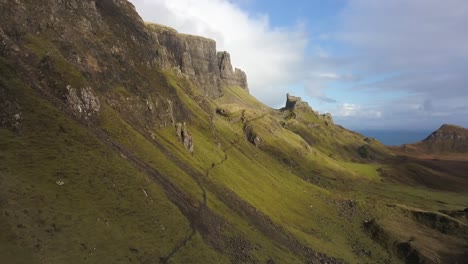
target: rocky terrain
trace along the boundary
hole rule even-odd
[[[468,204],[467,161],[462,159],[428,159],[410,151],[387,148],[375,139],[368,138],[335,124],[331,115],[318,113],[299,97],[287,95],[284,109],[271,109],[250,95],[245,72],[232,67],[229,53],[217,50],[215,41],[202,37],[182,34],[166,26],[143,22],[131,4],[125,0],[42,0],[0,0],[0,263],[463,263],[467,258],[468,236],[466,208]],[[421,143],[426,153],[467,152],[463,148],[466,136],[460,127],[444,126]]]

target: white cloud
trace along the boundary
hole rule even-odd
[[[331,79],[335,79],[335,80],[340,78],[341,77],[337,74],[335,73],[317,73],[317,77],[322,78]]]
[[[341,108],[337,114],[339,116],[353,116],[357,114],[361,107],[355,104],[345,103],[341,105]]]
[[[216,40],[218,49],[229,51],[234,66],[243,69],[247,74],[250,89],[251,93],[267,104],[274,106],[282,105],[284,96],[288,89],[287,86],[299,79],[304,65],[305,51],[308,39],[300,24],[293,28],[279,28],[271,26],[268,16],[264,14],[251,15],[242,10],[231,1],[225,0],[130,0],[136,7],[143,20],[162,24],[172,27],[180,32],[208,37]]]
[[[344,118],[351,118],[372,119],[379,119],[383,116],[382,111],[376,110],[378,109],[368,108],[364,107],[360,105],[349,103],[344,103],[337,105],[337,107],[331,111],[335,115],[333,116],[337,117],[341,119]]]

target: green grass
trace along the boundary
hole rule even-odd
[[[376,164],[353,163],[349,162],[342,162],[339,164],[341,164],[346,168],[347,168],[353,172],[359,177],[363,177],[367,179],[376,181],[380,180],[379,172],[376,170],[379,169],[380,165]]]
[[[25,47],[37,56],[32,58],[32,62],[35,67],[52,67],[48,69],[50,75],[54,75],[56,83],[53,86],[57,93],[60,94],[64,92],[67,85],[70,85],[75,88],[83,86],[87,84],[87,81],[79,70],[63,56],[53,43],[45,38],[31,34],[25,36]],[[40,66],[45,60],[48,66]]]
[[[183,189],[188,191],[192,195],[193,199],[197,200],[201,199],[202,194],[197,185],[190,176],[170,160],[145,137],[136,131],[117,114],[113,109],[106,105],[102,106],[102,128],[115,140],[132,151],[139,157],[155,169],[170,178],[173,183]]]
[[[268,108],[239,87],[225,87],[224,96],[216,100],[206,98],[186,78],[167,71],[137,65],[134,70],[142,87],[111,83],[105,84],[113,89],[96,91],[101,100],[101,111],[98,121],[89,125],[101,130],[112,140],[157,171],[187,195],[192,205],[200,207],[203,195],[201,185],[206,191],[208,208],[220,218],[219,250],[215,249],[206,230],[197,230],[195,236],[171,258],[170,263],[228,263],[234,261],[235,241],[246,241],[251,262],[265,263],[271,258],[277,263],[304,263],[304,256],[294,252],[272,234],[258,230],[256,216],[264,215],[287,236],[316,251],[354,263],[398,262],[396,253],[372,240],[363,228],[363,221],[376,218],[392,236],[387,243],[408,239],[405,233],[427,231],[425,227],[410,219],[402,219],[403,227],[397,220],[406,214],[394,209],[394,203],[432,211],[463,209],[468,199],[467,193],[441,192],[418,187],[394,183],[379,175],[377,168],[394,168],[383,160],[373,161],[359,157],[358,148],[366,143],[378,157],[390,157],[388,151],[378,142],[366,142],[362,136],[334,125],[308,107],[285,112]],[[3,58],[0,62],[0,82],[8,97],[17,98],[21,107],[23,132],[19,134],[0,128],[0,225],[0,259],[8,262],[43,263],[83,262],[96,263],[158,261],[192,232],[190,222],[168,198],[163,189],[143,172],[135,168],[123,154],[110,148],[87,127],[73,120],[17,79]],[[31,35],[25,38],[25,47],[35,55],[31,62],[36,66],[45,58],[51,59],[52,74],[63,77],[57,87],[86,85],[87,79],[47,40]],[[178,140],[175,128],[168,118],[166,127],[159,127],[157,122],[147,122],[147,116],[170,112],[164,103],[150,112],[143,102],[152,98],[164,102],[169,98],[178,113],[172,117],[174,122],[184,122],[194,141],[195,151],[191,155]],[[254,207],[256,214],[246,215],[237,199]],[[262,139],[256,147],[247,140],[246,131]],[[408,168],[422,174],[437,172],[418,165]],[[433,240],[418,235],[419,248]],[[232,201],[226,201],[225,190],[232,191]],[[225,109],[225,115],[216,115],[216,109]]]
[[[206,130],[203,123],[193,123],[188,126],[195,141],[195,152],[192,158],[175,139],[174,130],[170,128],[156,131],[158,140],[177,153],[196,168],[208,168],[211,163],[216,163],[222,160],[225,155],[219,150],[229,146],[233,142],[237,141],[236,145],[227,151],[228,159],[220,166],[211,171],[209,180],[216,182],[227,187],[236,193],[239,197],[248,202],[256,208],[270,217],[278,224],[297,236],[299,240],[317,250],[334,256],[357,261],[356,256],[348,249],[350,241],[357,238],[348,234],[350,229],[359,228],[359,223],[355,222],[338,227],[340,222],[338,212],[330,203],[333,199],[331,193],[314,185],[305,182],[279,163],[277,159],[255,147],[244,139],[241,124],[234,124],[221,117],[215,119],[215,126],[217,131],[221,136],[221,148],[216,145],[211,131]],[[287,147],[277,153],[285,152],[293,154],[296,149],[304,149],[305,142],[301,138],[289,131],[277,126],[286,136],[266,138],[268,144]],[[324,172],[329,171],[340,170],[345,174],[345,168],[340,165],[335,165],[330,158],[317,152],[320,162]],[[371,240],[361,233],[360,238],[364,244],[371,244]],[[209,204],[220,204],[214,196],[208,199]],[[288,141],[282,143],[274,142],[279,138],[283,138]],[[192,111],[202,113],[202,109],[193,107]],[[243,224],[236,222],[236,226],[243,229]],[[231,212],[228,220],[236,219]],[[376,255],[380,257],[379,249],[375,248]],[[268,118],[267,124],[275,120]],[[238,97],[236,100],[248,101]],[[229,214],[223,210],[222,215]],[[314,156],[314,153],[306,155]]]
[[[38,98],[33,90],[17,84],[13,93],[19,98],[24,118],[22,122],[24,133],[19,135],[0,128],[0,156],[2,160],[0,171],[1,192],[2,208],[1,218],[3,231],[0,241],[0,248],[13,250],[8,252],[2,251],[1,259],[9,263],[23,261],[32,263],[31,259],[49,263],[79,263],[126,262],[149,256],[156,259],[167,254],[178,241],[186,236],[189,223],[173,204],[166,198],[163,189],[100,142],[82,126],[71,120],[45,101]],[[15,251],[20,252],[26,251],[28,254],[10,254]],[[64,186],[58,186],[57,181],[64,181]],[[200,243],[199,248],[205,247]]]

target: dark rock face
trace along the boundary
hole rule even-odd
[[[178,122],[191,122],[191,115],[171,85],[164,70],[175,72],[188,80],[207,97],[216,98],[222,96],[223,87],[229,85],[239,85],[247,90],[247,81],[244,73],[237,69],[233,71],[228,52],[217,54],[215,41],[206,38],[182,34],[168,27],[144,23],[131,3],[125,0],[43,0],[39,5],[37,1],[17,0],[0,0],[0,55],[10,62],[15,71],[27,77],[25,84],[43,91],[61,101],[76,118],[90,122],[98,122],[101,115],[101,109],[106,105],[124,116],[128,121],[151,135],[151,128],[173,126]],[[0,109],[6,109],[0,116],[0,125],[20,132],[23,115],[19,109],[15,109],[15,103],[0,96]]]
[[[293,96],[288,93],[286,96],[287,97],[286,104],[284,108],[285,109],[287,110],[296,108],[297,107],[298,107],[305,105],[303,104],[308,105],[307,103],[302,101],[301,97],[297,97]]]
[[[232,86],[236,85],[248,90],[246,74],[242,71],[238,69],[233,70],[229,53],[216,51],[216,41],[202,37],[183,34],[178,33],[176,30],[164,26],[153,24],[147,24],[148,27],[153,34],[157,44],[156,46],[159,54],[159,66],[163,68],[176,69],[186,76],[193,82],[198,85],[204,94],[213,98],[217,98],[222,96],[222,86]]]
[[[180,34],[173,29],[158,25],[144,23],[130,2],[122,0],[92,0],[46,1],[39,5],[33,1],[14,1],[0,0],[0,13],[4,15],[0,20],[0,54],[14,56],[18,53],[25,55],[22,46],[32,38],[51,40],[60,55],[84,74],[87,79],[103,83],[113,82],[126,84],[126,86],[143,86],[134,82],[135,71],[153,68],[174,69],[185,75],[193,83],[208,97],[215,98],[222,96],[222,87],[228,85],[237,85],[247,89],[247,79],[245,73],[237,69],[233,71],[228,54],[224,52],[220,63],[214,40],[196,36]],[[97,91],[102,91],[102,85],[94,87]],[[66,94],[65,84],[62,88]],[[79,89],[85,87],[73,87]]]
[[[233,71],[230,58],[230,54],[225,51],[221,52],[218,52],[217,55],[218,67],[220,71],[221,80],[223,81],[225,85],[232,86],[239,86],[248,91],[247,77],[245,73],[241,70],[237,68]]]

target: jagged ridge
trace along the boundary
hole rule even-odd
[[[147,23],[148,27],[153,34],[158,45],[158,53],[162,55],[160,66],[164,68],[176,68],[182,73],[188,75],[191,80],[207,95],[214,98],[219,98],[222,94],[222,86],[239,86],[248,90],[247,78],[245,73],[239,69],[233,70],[229,53],[225,51],[216,52],[216,41],[203,37],[177,33],[176,30],[163,26],[157,24]]]

